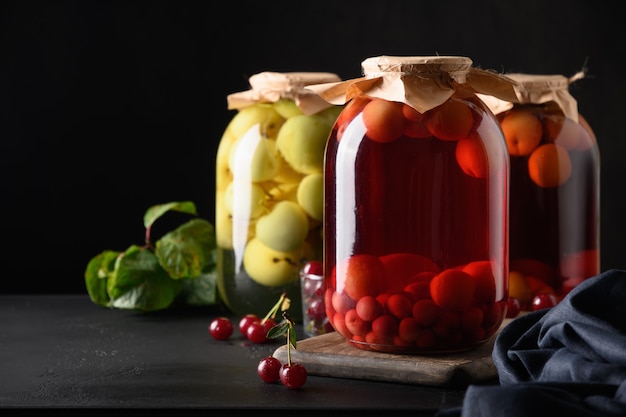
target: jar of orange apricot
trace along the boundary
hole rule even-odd
[[[227,98],[228,108],[237,111],[224,131],[216,156],[216,193],[217,287],[221,298],[229,309],[240,315],[253,314],[263,318],[284,292],[291,301],[289,312],[292,319],[298,321],[302,318],[300,271],[309,260],[322,260],[323,166],[324,151],[331,128],[341,108],[330,104],[305,87],[309,84],[339,81],[340,77],[331,73],[305,72],[281,73],[263,72],[250,77],[251,90],[231,94]]]
[[[506,140],[510,159],[510,259],[509,296],[519,302],[522,311],[530,311],[554,306],[573,288],[582,281],[600,273],[600,182],[600,156],[595,134],[583,116],[579,114],[576,100],[569,94],[569,84],[585,76],[581,71],[570,78],[560,75],[507,74],[515,83],[516,99],[510,102],[491,97],[482,97],[498,118]]]
[[[502,132],[494,115],[476,95],[476,88],[489,90],[489,84],[502,82],[498,75],[473,68],[471,59],[464,57],[407,57],[381,56],[362,61],[364,77],[338,83],[320,94],[333,103],[347,103],[333,127],[326,150],[325,169],[324,258],[325,303],[327,315],[334,329],[352,345],[365,350],[407,354],[464,351],[482,344],[495,334],[505,317],[507,305],[507,219],[509,163]]]

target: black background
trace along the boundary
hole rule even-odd
[[[1,241],[0,293],[84,293],[83,273],[89,260],[104,249],[124,250],[131,244],[144,243],[143,213],[153,204],[182,200],[194,201],[201,216],[214,222],[214,158],[221,134],[234,113],[226,108],[226,95],[248,89],[248,77],[262,71],[329,71],[345,79],[361,76],[360,63],[367,57],[382,55],[458,55],[470,57],[477,67],[499,71],[572,75],[587,66],[587,77],[569,88],[597,135],[601,154],[601,211],[602,269],[626,268],[626,204],[622,171],[626,160],[626,139],[624,135],[626,85],[618,62],[626,44],[622,16],[605,2],[581,0],[561,1],[418,1],[241,1],[217,2],[201,1],[4,1],[0,7],[1,26],[0,61],[0,237]]]

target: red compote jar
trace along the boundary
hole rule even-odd
[[[364,77],[329,86],[321,95],[332,103],[347,103],[331,131],[325,158],[324,272],[326,312],[334,329],[352,345],[365,350],[406,354],[449,352],[469,350],[485,342],[494,335],[505,318],[507,306],[508,244],[507,216],[509,163],[503,134],[494,115],[476,95],[476,91],[489,91],[507,80],[495,74],[473,68],[471,59],[464,57],[405,57],[381,56],[362,61]]]
[[[582,281],[600,273],[600,182],[600,157],[595,135],[586,120],[579,114],[576,100],[569,93],[569,85],[585,75],[580,72],[570,78],[560,75],[506,74],[515,82],[516,100],[510,102],[491,97],[482,97],[500,121],[507,144],[510,157],[510,258],[509,295],[518,299],[524,312],[553,306]]]

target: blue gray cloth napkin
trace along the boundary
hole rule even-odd
[[[626,271],[612,269],[586,280],[577,286],[555,307],[525,314],[511,321],[496,337],[492,357],[498,372],[499,385],[470,385],[466,392],[462,407],[438,411],[436,417],[477,416],[535,417],[561,415],[572,417],[626,416]]]

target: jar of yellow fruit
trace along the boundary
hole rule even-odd
[[[600,273],[600,181],[600,156],[595,134],[583,116],[579,114],[577,102],[568,90],[571,83],[583,77],[584,73],[580,72],[569,78],[561,75],[507,74],[514,82],[517,99],[509,102],[489,97],[482,97],[499,120],[506,140],[510,161],[510,254],[509,297],[520,302],[522,311],[528,311],[551,307],[557,303],[580,282]]]
[[[308,89],[307,85],[341,81],[337,74],[318,72],[295,72],[289,73],[261,72],[249,78],[250,90],[232,94],[227,97],[228,109],[237,111],[225,129],[216,155],[216,191],[217,285],[220,296],[228,308],[239,315],[252,314],[263,317],[284,292],[291,301],[290,317],[299,322],[302,312],[299,272],[309,260],[322,261],[323,170],[324,153],[329,134],[341,107],[330,104]]]

